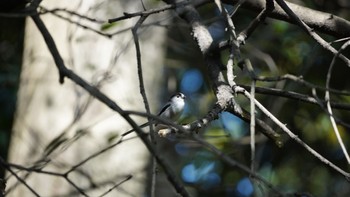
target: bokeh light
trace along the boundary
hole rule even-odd
[[[197,92],[203,85],[203,77],[201,73],[198,69],[188,69],[183,75],[181,82],[181,90],[186,94],[192,94]]]
[[[242,179],[238,182],[238,183],[236,188],[239,195],[243,197],[247,197],[252,195],[254,189],[252,184],[250,180],[248,179],[250,178],[244,178]]]
[[[191,163],[191,164],[186,165],[182,170],[182,177],[185,182],[192,183],[196,183],[198,181],[197,172],[196,168],[195,168],[194,164]]]
[[[221,179],[220,175],[216,172],[216,163],[214,162],[204,162],[199,166],[197,166],[193,163],[187,164],[182,170],[182,177],[184,181],[188,183],[197,184],[203,189],[209,189],[218,185],[221,183]]]
[[[231,114],[227,112],[223,112],[222,114],[221,112],[220,118],[225,129],[235,138],[239,138],[247,134],[247,130],[243,129],[243,124],[242,120]]]

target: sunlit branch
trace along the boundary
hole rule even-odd
[[[295,141],[299,144],[309,152],[323,163],[330,167],[344,176],[346,177],[344,178],[350,179],[350,173],[347,172],[343,170],[325,158],[300,139],[300,138],[287,128],[287,126],[281,122],[259,102],[255,99],[254,98],[255,105],[269,118],[277,125]],[[237,86],[235,91],[238,93],[241,93],[249,99],[253,98],[251,96],[244,88]]]
[[[228,84],[232,87],[236,85],[235,80],[234,82],[235,77],[233,73],[234,70],[233,67],[236,58],[237,62],[241,61],[240,60],[240,56],[239,43],[238,43],[234,25],[232,20],[225,7],[222,3],[221,0],[214,0],[215,3],[221,13],[222,17],[226,19],[226,23],[228,27],[230,38],[231,47],[229,51],[230,52],[226,67],[227,68],[227,72],[226,72]]]
[[[313,97],[298,93],[292,91],[288,91],[274,88],[262,87],[256,87],[256,93],[269,95],[271,96],[275,96],[284,97],[290,99],[301,101],[312,104],[319,105],[319,102]],[[338,109],[350,111],[350,106],[349,104],[330,102],[332,103],[330,103],[332,107]],[[240,86],[249,90],[250,86],[241,84],[237,84]],[[321,103],[325,104],[325,101],[321,101]]]
[[[350,33],[350,22],[336,15],[316,10],[300,5],[291,2],[285,1],[285,2],[296,14],[303,21],[314,30],[323,33],[340,38],[349,37]],[[263,10],[266,4],[266,0],[246,0],[241,7],[252,11],[259,12]],[[297,22],[289,17],[284,10],[277,5],[268,17],[288,22],[294,24]],[[241,0],[222,0],[223,2],[234,6],[234,5]]]
[[[293,12],[285,2],[284,0],[275,0],[288,15],[291,19],[292,19],[306,32],[325,49],[329,51],[333,54],[335,55],[339,52],[335,49],[321,37],[314,31],[305,23]],[[350,65],[350,61],[348,58],[341,54],[339,54],[340,59],[342,59],[349,67]]]
[[[345,156],[347,160],[348,164],[350,164],[350,158],[346,148],[343,141],[341,137],[334,118],[330,102],[330,96],[329,91],[326,91],[325,94],[325,99],[331,123],[336,136],[338,141]],[[326,85],[326,89],[328,90],[330,85],[330,82],[332,74],[333,66],[334,68],[336,57],[337,59],[341,52],[341,51],[345,50],[350,44],[350,41],[348,41],[342,45],[340,49],[334,56],[332,60],[331,64],[327,73]]]
[[[339,90],[331,88],[330,87],[326,88],[325,87],[316,85],[305,80],[304,80],[302,76],[297,76],[290,74],[285,74],[285,75],[274,77],[257,76],[256,75],[255,80],[259,81],[270,82],[275,82],[285,80],[290,80],[296,82],[309,88],[314,88],[317,90],[328,91],[335,94],[342,95],[350,95],[350,92],[348,91],[343,90]]]
[[[250,101],[250,113],[251,117],[250,124],[250,136],[251,144],[250,142],[251,148],[251,171],[254,172],[255,172],[255,101],[254,103],[255,97],[255,89],[256,81],[253,79],[252,79],[250,92],[251,96]],[[252,65],[251,65],[249,60],[247,60],[248,68],[252,68]],[[249,71],[252,72],[253,72],[253,70]]]

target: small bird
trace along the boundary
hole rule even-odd
[[[179,120],[178,119],[181,115],[184,109],[185,105],[185,101],[186,97],[183,93],[179,92],[172,96],[168,101],[163,107],[157,115],[157,116],[165,119],[169,119],[175,121]],[[153,123],[155,123],[156,130],[159,130],[167,127],[167,126],[163,124],[159,124],[154,120],[143,124],[138,127],[142,128],[145,127]],[[132,129],[122,134],[122,136],[125,136],[129,134],[134,131],[136,129]]]

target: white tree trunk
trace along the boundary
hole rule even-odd
[[[9,155],[10,162],[29,167],[43,157],[49,143],[60,135],[62,139],[66,139],[65,143],[60,144],[48,157],[52,161],[43,169],[63,173],[79,162],[110,144],[108,138],[113,135],[127,131],[130,127],[120,116],[98,101],[91,97],[82,89],[67,78],[62,86],[58,81],[58,72],[42,36],[30,18],[28,18],[26,28],[24,59],[21,76],[16,115]],[[42,18],[53,37],[60,52],[67,66],[86,80],[96,84],[99,80],[104,80],[99,85],[100,90],[111,98],[124,109],[144,111],[144,106],[139,91],[135,50],[131,31],[129,30],[115,36],[111,39],[102,36],[49,14],[45,14]],[[67,177],[82,189],[92,187],[87,194],[91,196],[99,196],[115,184],[124,180],[127,175],[132,175],[131,180],[125,182],[111,192],[109,196],[144,196],[149,154],[139,138],[126,140],[112,149],[87,162]],[[157,101],[160,87],[163,59],[165,30],[157,27],[141,29],[140,39],[145,80],[146,91],[151,101]],[[80,2],[67,0],[46,0],[41,4],[47,8],[66,8],[91,17],[105,20],[122,15],[124,11],[129,12],[143,10],[139,1],[100,1],[85,0]],[[62,177],[52,176],[36,173],[32,173],[25,181],[41,196],[72,196],[77,190]],[[30,196],[31,193],[22,183],[7,195],[10,196]],[[138,18],[121,21],[109,31],[114,32],[134,25]],[[11,188],[18,180],[12,175],[8,182],[7,188]],[[88,178],[77,171],[87,173],[93,182],[101,187],[93,188]],[[79,18],[72,17],[77,21],[91,26],[91,22],[86,22]],[[75,140],[71,140],[78,134],[84,134]],[[17,174],[23,176],[27,173],[23,170]],[[150,102],[151,107],[157,107],[154,102]],[[99,29],[98,25],[92,27]]]

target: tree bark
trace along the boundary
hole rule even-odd
[[[101,103],[95,100],[86,92],[67,79],[62,86],[58,81],[59,75],[52,58],[42,37],[31,19],[27,19],[24,58],[15,120],[9,154],[9,161],[27,167],[34,166],[38,167],[41,161],[49,162],[44,169],[62,173],[94,153],[111,144],[110,137],[127,131],[130,127],[123,119]],[[136,54],[131,31],[116,35],[111,39],[104,37],[49,14],[41,16],[45,24],[52,35],[61,54],[67,66],[85,79],[96,85],[103,92],[125,109],[141,111],[145,109],[141,98],[137,72]],[[149,154],[140,140],[137,138],[124,141],[112,149],[78,167],[69,177],[76,185],[83,189],[90,188],[87,193],[90,196],[97,196],[105,192],[115,184],[124,180],[131,174],[132,178],[119,186],[109,194],[113,196],[144,196],[145,189],[146,171],[149,159]],[[140,38],[145,87],[151,106],[156,107],[160,87],[161,77],[158,73],[162,71],[163,61],[163,47],[165,32],[162,28],[141,28]],[[76,2],[66,1],[44,1],[42,5],[46,8],[65,8],[94,17],[106,20],[120,15],[125,11],[137,11],[142,9],[141,5],[128,1],[106,1],[99,4],[86,1]],[[46,175],[32,172],[25,180],[40,196],[64,195],[71,196],[78,195],[78,191],[63,177]],[[27,196],[31,192],[23,185],[19,185],[7,195],[10,196]],[[111,31],[115,32],[133,26],[136,22],[136,18],[118,23]],[[6,188],[10,188],[19,181],[14,177],[10,177]],[[85,24],[81,18],[73,17],[79,24]],[[17,175],[24,176],[27,172],[22,172]],[[101,27],[98,25],[93,26],[97,29]]]
[[[346,37],[350,37],[350,22],[338,16],[328,13],[315,10],[299,5],[292,3],[286,1],[286,3],[300,19],[304,22],[309,26],[319,32],[331,35],[338,38]],[[242,6],[247,9],[259,12],[264,9],[266,3],[265,0],[246,0]],[[275,3],[275,8],[269,16],[269,17],[278,19],[286,21],[294,24],[294,20],[291,20],[287,14]],[[239,0],[224,0],[223,2],[228,4],[235,5]]]

